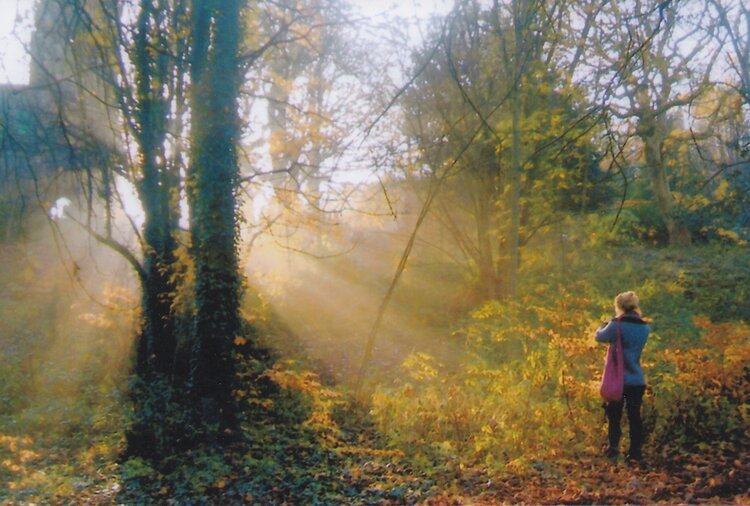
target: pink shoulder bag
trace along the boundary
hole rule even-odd
[[[621,325],[618,320],[616,328],[616,338],[614,342],[609,345],[608,352],[606,357],[600,392],[603,399],[608,402],[614,402],[621,401],[623,396],[624,380],[624,363],[622,345]]]

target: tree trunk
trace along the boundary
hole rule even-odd
[[[522,0],[513,0],[513,18],[515,43],[514,60],[516,71],[514,76],[513,89],[511,96],[512,120],[512,140],[510,184],[510,200],[509,204],[511,216],[508,239],[509,260],[505,283],[507,296],[514,297],[517,291],[517,279],[519,267],[520,204],[521,170],[520,126],[521,120],[521,85],[522,75],[521,60],[523,56],[522,43],[523,39],[522,26]]]
[[[168,103],[162,87],[166,77],[165,60],[153,57],[152,47],[159,43],[153,40],[152,27],[158,25],[158,11],[150,0],[142,0],[139,10],[132,54],[136,85],[135,96],[137,105],[135,117],[138,128],[136,133],[139,150],[139,168],[142,176],[136,185],[144,212],[143,239],[143,272],[141,276],[141,296],[142,318],[141,332],[136,343],[136,373],[141,383],[132,392],[135,409],[134,421],[127,434],[127,454],[150,458],[169,448],[174,441],[165,441],[159,414],[146,407],[153,402],[154,391],[162,390],[172,383],[177,339],[174,316],[172,310],[176,289],[174,276],[177,220],[177,203],[174,198],[177,188],[175,177],[167,167],[165,150]],[[175,440],[180,435],[172,435]]]
[[[477,260],[478,280],[478,284],[481,294],[484,299],[494,299],[500,297],[498,276],[496,270],[493,256],[491,230],[492,223],[491,214],[494,208],[491,194],[481,188],[478,188],[478,199],[476,213],[477,240],[478,250]]]
[[[142,296],[142,327],[137,359],[136,368],[141,376],[151,371],[168,377],[172,375],[176,345],[175,325],[172,310],[176,289],[173,276],[174,272],[175,256],[174,252],[176,244],[167,219],[161,212],[156,215],[147,213],[148,218],[144,224],[144,238],[147,250],[144,254],[144,269],[146,276],[141,280]]]
[[[665,126],[642,120],[639,125],[639,134],[644,143],[645,161],[656,205],[668,234],[669,246],[685,246],[690,244],[691,238],[689,230],[675,218],[675,200],[670,190],[667,172],[661,153],[661,146],[665,137]]]
[[[236,246],[236,190],[238,167],[236,146],[239,135],[238,99],[241,70],[238,54],[240,37],[240,1],[224,0],[209,7],[200,0],[193,1],[195,51],[193,57],[192,128],[190,198],[191,212],[191,249],[195,264],[195,290],[196,296],[195,337],[191,365],[191,388],[202,422],[208,425],[218,424],[220,437],[237,429],[236,408],[233,399],[233,383],[234,375],[233,342],[240,330],[239,308],[240,284]]]
[[[139,194],[144,210],[144,276],[142,280],[142,302],[143,320],[141,336],[137,349],[136,369],[141,377],[150,372],[170,376],[176,344],[174,321],[171,313],[175,292],[173,274],[174,270],[176,241],[174,236],[176,224],[171,211],[173,186],[166,164],[164,146],[166,139],[168,104],[162,86],[166,78],[165,60],[153,56],[152,46],[159,43],[154,40],[152,27],[159,23],[155,18],[159,15],[151,0],[143,0],[140,5],[133,50],[133,60],[136,79],[136,95],[138,106],[135,114],[140,128],[137,134],[142,178],[138,185]]]

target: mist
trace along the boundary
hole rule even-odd
[[[77,189],[77,177],[71,174],[46,190],[52,204],[36,207],[25,217],[22,238],[3,244],[3,349],[11,350],[3,356],[7,413],[20,424],[33,423],[55,424],[82,402],[91,402],[101,392],[122,402],[126,391],[126,379],[133,366],[133,342],[139,330],[139,283],[135,272],[125,259],[86,230],[86,220],[101,231],[106,213],[101,202],[90,210]],[[378,183],[362,185],[348,197],[347,209],[331,213],[306,212],[302,218],[271,198],[260,211],[250,200],[244,208],[249,232],[265,225],[252,219],[275,210],[282,217],[257,238],[248,233],[238,249],[248,287],[245,294],[245,317],[272,319],[273,332],[262,343],[277,352],[309,361],[327,381],[352,385],[361,366],[365,344],[414,224],[419,196],[398,183],[388,190]],[[457,364],[461,357],[460,344],[445,331],[445,325],[458,318],[467,303],[460,298],[471,291],[470,282],[462,268],[437,249],[450,247],[438,233],[435,238],[423,233],[377,334],[371,368],[376,375],[397,374],[405,357],[417,352],[430,353],[446,364]],[[138,240],[130,222],[141,219],[132,202],[115,214],[111,224],[119,243],[135,245]]]
[[[260,239],[254,242],[243,259],[245,272],[253,287],[314,360],[319,361],[323,371],[332,381],[350,383],[359,370],[367,340],[414,225],[418,195],[395,185],[387,197],[377,182],[363,187],[349,197],[349,209],[332,214],[309,215],[305,224],[291,222],[286,225],[275,225]],[[424,233],[385,314],[384,322],[376,337],[372,367],[382,373],[396,372],[405,357],[414,352],[426,352],[454,363],[460,356],[443,326],[460,313],[462,295],[467,293],[469,280],[461,268],[436,249],[442,238]]]

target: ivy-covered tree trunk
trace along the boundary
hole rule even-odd
[[[198,416],[206,426],[218,425],[220,435],[230,434],[237,426],[235,404],[233,399],[234,359],[234,341],[240,330],[239,308],[240,292],[237,252],[236,191],[238,170],[237,145],[239,134],[238,99],[241,71],[239,55],[240,29],[240,0],[227,0],[212,2],[196,0],[192,3],[193,12],[192,105],[191,169],[188,193],[191,207],[191,245],[195,268],[195,332],[191,368],[191,385]]]
[[[178,191],[176,176],[172,174],[166,162],[165,148],[169,99],[165,96],[164,84],[167,77],[166,51],[156,52],[152,49],[166,45],[156,29],[165,13],[151,0],[141,0],[131,54],[135,79],[134,108],[134,128],[139,150],[138,168],[141,176],[136,185],[144,212],[143,237],[143,268],[140,274],[142,317],[141,330],[136,347],[136,373],[138,381],[132,394],[135,412],[133,423],[127,435],[127,453],[152,458],[172,444],[164,438],[161,418],[164,408],[156,398],[170,398],[169,392],[164,392],[173,382],[174,364],[177,341],[173,308],[176,287],[174,275],[178,202],[176,196]],[[170,439],[181,437],[173,434]]]
[[[159,43],[150,38],[154,26],[158,24],[157,13],[151,1],[143,0],[139,16],[133,54],[133,60],[136,73],[136,87],[139,153],[141,170],[143,177],[137,186],[144,212],[143,236],[145,244],[143,256],[145,276],[142,282],[142,298],[143,318],[142,337],[139,345],[136,366],[139,373],[154,372],[167,375],[171,373],[176,343],[174,323],[171,313],[175,292],[173,274],[176,243],[174,235],[176,227],[176,216],[171,208],[173,204],[173,193],[177,192],[176,183],[169,173],[164,152],[167,130],[168,101],[162,88],[166,77],[166,64],[161,56],[152,57],[152,47]]]

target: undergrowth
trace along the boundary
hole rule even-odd
[[[423,349],[404,358],[399,375],[382,377],[375,370],[366,384],[373,385],[368,402],[355,401],[346,387],[320,378],[302,350],[261,303],[245,309],[263,343],[288,340],[284,352],[241,367],[242,439],[227,447],[209,445],[163,457],[159,462],[121,458],[128,417],[124,370],[90,365],[122,360],[119,348],[128,345],[112,336],[128,335],[133,315],[124,310],[80,308],[75,345],[39,364],[28,360],[54,338],[41,320],[30,326],[33,316],[6,299],[3,305],[4,352],[0,367],[5,377],[0,386],[0,481],[0,500],[10,503],[177,504],[342,504],[413,503],[465,495],[534,502],[629,502],[635,497],[588,483],[603,468],[604,418],[597,391],[604,350],[593,342],[593,330],[611,314],[613,295],[628,288],[640,294],[652,331],[643,358],[649,385],[644,405],[647,466],[658,481],[644,501],[713,497],[735,500],[750,484],[746,462],[750,453],[750,332],[742,305],[726,303],[746,288],[733,286],[726,279],[745,279],[747,262],[743,251],[705,247],[679,251],[605,245],[588,237],[573,237],[566,259],[544,254],[544,243],[524,257],[523,285],[517,301],[490,301],[471,310],[442,337],[463,352],[452,362],[443,362]],[[580,471],[576,496],[570,483],[553,497],[538,491]],[[661,468],[692,485],[670,484]],[[112,301],[125,296],[113,288]],[[719,257],[717,270],[707,267]],[[83,351],[86,360],[72,360]]]
[[[463,341],[466,353],[459,364],[442,364],[429,353],[415,353],[403,362],[401,376],[381,382],[373,394],[372,416],[392,447],[400,449],[427,469],[444,470],[456,476],[481,470],[525,475],[550,466],[600,461],[606,439],[606,427],[598,389],[605,349],[594,342],[593,333],[600,323],[611,316],[613,295],[630,288],[639,294],[652,331],[643,356],[649,386],[644,404],[644,415],[649,437],[646,448],[647,464],[668,466],[700,459],[726,463],[746,459],[750,452],[750,329],[742,320],[743,312],[729,314],[726,306],[717,307],[706,302],[730,297],[728,284],[713,285],[712,275],[724,280],[731,256],[743,256],[740,251],[698,247],[684,252],[626,247],[589,247],[582,243],[562,265],[544,254],[525,258],[524,287],[515,301],[489,301],[471,312],[449,338]],[[723,255],[722,269],[711,271],[705,261]],[[744,481],[734,482],[735,492],[741,492]],[[736,264],[742,277],[746,258]]]

